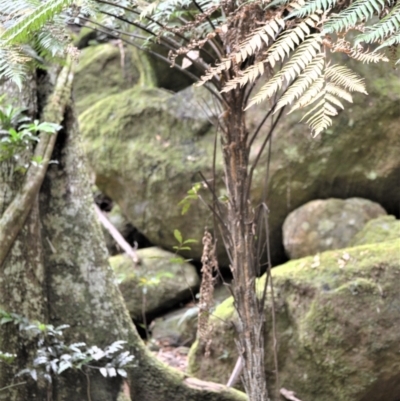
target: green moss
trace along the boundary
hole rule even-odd
[[[376,243],[392,240],[400,238],[400,220],[396,220],[395,216],[383,216],[369,221],[359,233],[352,239],[351,244],[353,246]]]
[[[76,70],[74,83],[77,109],[79,114],[100,100],[105,98],[111,94],[118,93],[137,84],[141,85],[154,86],[154,78],[146,55],[133,48],[128,48],[124,49],[125,54],[122,56],[120,48],[109,43],[87,47],[82,50],[80,60]],[[125,63],[122,65],[122,59]]]
[[[120,283],[119,285],[129,311],[133,320],[142,320],[142,306],[144,301],[146,308],[146,314],[151,317],[178,304],[179,302],[191,299],[192,295],[192,291],[197,289],[199,284],[199,279],[196,271],[194,267],[187,263],[181,264],[171,261],[175,255],[156,247],[138,249],[137,254],[140,261],[140,265],[135,265],[129,256],[125,255],[119,255],[109,258],[110,264],[114,271]],[[146,293],[142,292],[146,286]]]
[[[379,388],[393,382],[399,363],[396,355],[399,338],[397,322],[400,318],[400,301],[397,284],[400,278],[400,239],[391,241],[328,252],[319,255],[289,262],[273,270],[277,335],[281,386],[295,389],[299,399],[326,401],[334,399],[340,401],[359,401],[367,399],[380,399]],[[232,340],[234,333],[229,328],[223,333],[219,317],[235,318],[232,300],[226,300],[215,313],[212,350],[213,360],[205,363],[198,344],[189,354],[190,369],[201,377],[213,376],[223,383],[226,379],[225,372],[233,369],[235,358],[229,359],[229,368],[214,356],[225,346],[229,352],[236,350]],[[270,350],[272,342],[270,309],[267,307],[266,372],[270,388],[274,387],[274,377],[269,370],[273,364]],[[266,281],[264,277],[259,280],[259,287]]]

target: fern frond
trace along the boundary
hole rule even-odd
[[[389,61],[389,59],[386,55],[382,53],[363,51],[358,50],[353,48],[350,52],[347,53],[348,56],[356,60],[366,63],[370,63],[387,62]]]
[[[325,96],[307,113],[303,116],[302,121],[307,117],[311,115],[306,121],[311,128],[313,132],[313,137],[315,137],[331,126],[333,122],[331,117],[337,115],[337,111],[330,103],[326,101]]]
[[[202,85],[224,71],[229,69],[234,63],[238,64],[242,62],[262,47],[264,42],[267,46],[271,40],[274,40],[276,35],[286,26],[282,19],[277,18],[270,21],[260,28],[256,30],[244,41],[239,45],[239,51],[234,52],[215,67],[211,68],[200,80],[196,85]],[[262,62],[250,67],[242,76],[230,81],[223,91],[227,91],[232,89],[238,84],[242,86],[249,82],[253,82],[258,76],[264,72],[263,62]]]
[[[266,9],[274,7],[277,7],[286,5],[292,0],[274,0],[266,6]]]
[[[297,99],[303,96],[306,91],[312,86],[314,82],[318,80],[322,75],[325,64],[325,58],[322,54],[316,57],[304,70],[298,77],[296,81],[290,86],[286,92],[280,99],[276,107],[276,112],[283,107],[292,103]],[[316,95],[312,95],[313,98]]]
[[[343,110],[344,110],[344,106],[340,100],[335,96],[331,94],[326,91],[325,98],[325,100],[342,109]]]
[[[23,16],[19,21],[9,28],[4,31],[0,36],[0,40],[4,42],[5,45],[10,45],[22,43],[27,41],[32,33],[39,30],[41,28],[56,15],[60,13],[65,8],[72,4],[73,0],[50,0],[40,5],[35,9]]]
[[[385,47],[394,46],[400,44],[400,32],[399,32],[392,35],[383,42],[380,46],[375,49],[375,51],[377,51]]]
[[[326,83],[326,89],[327,93],[328,93],[345,100],[350,103],[353,103],[353,99],[350,93],[344,89],[343,89],[339,86],[338,86],[331,82]]]
[[[291,108],[289,114],[298,109],[307,107],[309,105],[314,102],[321,97],[324,93],[323,91],[325,83],[325,79],[322,75],[321,77],[314,81],[313,83],[301,97],[297,101]]]
[[[304,41],[307,36],[311,34],[311,28],[314,28],[319,19],[318,15],[312,15],[304,21],[300,22],[297,26],[289,30],[280,36],[277,41],[273,44],[267,52],[268,56],[267,60],[272,67],[274,67],[276,61],[283,61],[285,57],[289,55],[300,43]]]
[[[383,10],[386,4],[389,4],[391,0],[355,0],[351,5],[336,15],[330,17],[325,24],[323,31],[325,33],[331,33],[349,29],[351,27],[356,25],[360,21],[369,19]]]
[[[0,42],[0,78],[4,78],[12,80],[18,87],[20,89],[22,88],[22,84],[23,78],[27,75],[28,71],[28,64],[27,64],[30,59],[23,54],[20,47],[14,46],[7,46],[3,43]]]
[[[275,74],[260,90],[251,100],[246,108],[247,109],[253,105],[261,102],[266,99],[271,98],[277,91],[281,89],[285,80],[288,84],[296,78],[313,60],[320,52],[320,48],[322,41],[320,34],[314,34],[309,36],[304,42],[300,44],[296,51],[289,61],[284,65],[282,69]]]
[[[348,67],[335,64],[326,68],[325,74],[326,78],[328,78],[335,84],[349,90],[349,91],[354,92],[354,91],[363,93],[367,95],[365,84],[363,79],[361,78]]]
[[[234,53],[231,57],[234,57],[237,64],[244,61],[248,57],[252,55],[263,46],[263,41],[267,46],[271,40],[275,40],[275,38],[279,33],[279,32],[285,28],[285,23],[281,18],[277,18],[272,20],[267,23],[262,27],[254,31],[245,41],[240,44],[240,50]]]
[[[221,93],[230,91],[237,87],[238,84],[241,87],[245,86],[245,85],[253,83],[256,79],[264,73],[264,65],[265,61],[261,61],[249,67],[243,72],[238,76],[228,81],[221,91]]]
[[[395,33],[400,30],[400,3],[393,8],[389,14],[378,22],[367,28],[367,32],[364,33],[357,36],[355,43],[357,46],[360,42],[371,43],[378,42]]]
[[[194,85],[196,86],[200,86],[222,73],[222,72],[231,68],[232,64],[232,59],[228,58],[223,60],[222,61],[222,62],[216,65],[217,66],[212,68],[205,74],[207,75],[202,76],[199,81]]]
[[[285,19],[285,20],[289,19],[293,19],[295,17],[302,18],[306,16],[314,13],[318,11],[325,11],[334,7],[338,0],[309,0],[303,5],[290,13]]]

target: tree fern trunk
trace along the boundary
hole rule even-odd
[[[238,332],[238,350],[244,361],[242,379],[245,389],[250,401],[264,401],[268,400],[264,363],[264,318],[256,294],[256,274],[254,240],[254,214],[248,191],[249,183],[248,168],[249,160],[248,135],[245,124],[245,116],[243,110],[243,91],[237,90],[230,93],[227,100],[230,108],[225,121],[227,129],[223,141],[223,148],[226,184],[229,198],[227,223],[231,238],[230,245],[230,252],[232,257],[233,289],[235,306],[239,315]]]

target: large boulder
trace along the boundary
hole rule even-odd
[[[97,103],[80,116],[85,151],[96,173],[96,184],[101,190],[118,203],[127,219],[153,243],[171,249],[178,244],[172,232],[176,229],[181,231],[184,239],[196,239],[197,243],[190,244],[192,250],[187,256],[200,258],[202,251],[201,239],[206,225],[210,226],[212,222],[209,211],[199,201],[186,215],[182,216],[182,208],[178,204],[192,187],[194,183],[201,181],[198,171],[208,175],[212,167],[211,159],[214,142],[214,134],[206,134],[213,129],[202,107],[209,99],[206,92],[190,88],[177,94],[173,94],[163,89],[137,87],[119,94],[110,96]]]
[[[143,313],[143,309],[148,319],[151,319],[160,314],[183,302],[193,300],[194,294],[198,288],[200,280],[195,267],[190,264],[185,262],[181,263],[176,261],[176,255],[156,247],[152,247],[138,250],[137,253],[140,263],[136,265],[129,256],[125,254],[114,256],[109,259],[111,266],[114,270],[124,299],[131,316],[136,321],[142,321]]]
[[[400,239],[376,244],[321,253],[319,259],[309,257],[289,262],[273,270],[275,298],[276,331],[280,386],[295,391],[298,399],[310,401],[367,401],[397,401],[400,397],[400,361],[399,354],[400,332],[400,296],[398,288],[400,277]],[[193,346],[189,356],[189,372],[200,378],[226,383],[233,369],[238,355],[235,347],[233,323],[237,320],[231,297],[218,307],[212,319],[213,332],[210,358],[204,358],[204,350],[197,341]],[[273,349],[274,337],[272,333],[271,304],[269,299],[266,311],[266,370],[272,400],[276,401],[274,388],[275,382]],[[258,283],[261,293],[265,276]]]
[[[386,214],[385,210],[378,204],[365,199],[357,198],[351,198],[346,200],[338,199],[316,200],[307,203],[289,214],[284,223],[283,228],[283,239],[286,252],[290,259],[295,259],[311,255],[328,250],[343,248],[349,246],[353,238],[364,226],[368,221],[375,218]]]
[[[193,184],[201,180],[198,171],[211,179],[214,133],[205,115],[213,104],[199,88],[185,90],[174,95],[164,90],[135,87],[122,93],[107,96],[80,115],[85,150],[95,174],[98,186],[118,203],[130,222],[154,243],[170,249],[175,245],[172,234],[174,229],[179,229],[185,237],[200,240],[186,256],[199,259],[201,255],[201,239],[205,225],[212,226],[212,220],[209,210],[198,203],[183,217],[176,206]],[[400,123],[400,81],[398,72],[393,72],[385,65],[357,66],[367,78],[370,96],[356,96],[355,102],[338,116],[333,127],[315,139],[303,125],[299,124],[300,116],[294,114],[283,118],[273,136],[272,155],[269,172],[268,200],[271,249],[274,265],[285,260],[281,230],[284,219],[291,211],[313,199],[361,197],[380,203],[389,213],[397,214],[400,201],[399,182],[400,168],[398,127]],[[266,154],[260,160],[254,172],[254,186],[252,195],[256,202],[262,198],[267,162]],[[248,110],[248,128],[252,133],[263,116],[265,106]],[[216,167],[217,185],[217,196],[224,195],[223,172],[219,148]],[[269,127],[265,126],[261,131],[252,149],[250,160],[254,160]],[[227,258],[223,258],[222,241],[219,241],[220,264],[228,264]]]
[[[155,83],[155,78],[149,63],[148,55],[133,47],[123,48],[114,41],[114,42],[91,46],[84,48],[81,52],[74,79],[74,93],[76,100],[76,106],[79,114],[100,100],[112,94],[118,93],[131,87],[137,84],[147,86],[151,86]]]

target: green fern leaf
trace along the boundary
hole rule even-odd
[[[400,30],[400,4],[399,2],[386,17],[371,26],[366,28],[368,30],[363,34],[358,35],[356,39],[355,44],[356,45],[362,42],[368,43],[372,43],[381,41],[387,37],[395,33]]]
[[[295,17],[302,18],[306,16],[314,13],[318,11],[325,11],[335,6],[338,0],[310,0],[306,2],[306,3],[290,13],[284,20],[292,19]]]
[[[335,15],[328,19],[324,26],[323,33],[328,33],[339,32],[343,30],[346,30],[353,26],[357,25],[358,22],[362,20],[368,20],[375,15],[380,13],[384,9],[385,5],[390,3],[391,0],[356,0],[348,7],[339,13],[340,14]]]
[[[50,0],[28,13],[10,28],[5,30],[0,37],[0,40],[6,45],[19,44],[25,42],[29,39],[33,32],[36,32],[52,19],[55,15],[59,14],[62,10],[72,4],[73,0]]]
[[[379,47],[375,49],[375,52],[385,47],[394,46],[400,44],[400,32],[396,33],[384,41]]]

